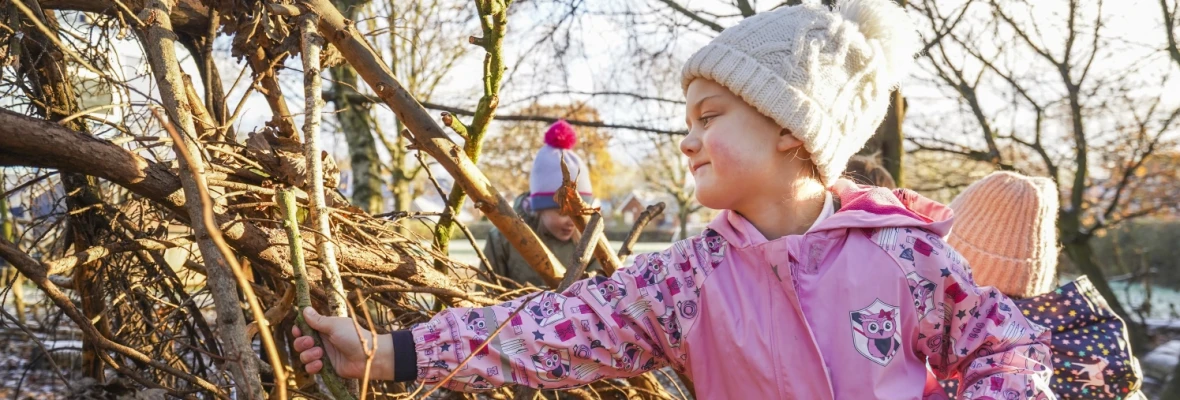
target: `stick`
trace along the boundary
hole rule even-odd
[[[577,258],[576,265],[566,273],[556,291],[560,293],[566,290],[577,280],[581,277],[593,256],[594,248],[590,243],[598,243],[598,237],[602,235],[603,229],[602,217],[600,213],[595,212],[591,217],[586,229],[574,252]]]
[[[208,192],[204,160],[196,157],[202,153],[195,134],[196,130],[187,97],[184,93],[183,78],[175,50],[176,37],[169,14],[175,6],[175,0],[147,1],[140,19],[151,22],[139,35],[156,81],[161,100],[171,124],[164,121],[154,107],[153,113],[167,129],[177,153],[188,156],[178,158],[180,169],[189,173],[179,173],[185,201],[184,209],[191,222],[201,255],[208,267],[207,282],[215,304],[220,337],[225,343],[225,357],[236,361],[229,365],[236,384],[245,390],[245,398],[252,399],[264,397],[257,356],[245,336],[245,317],[240,307],[236,286],[249,298],[253,296],[251,288],[240,278],[235,286],[234,279],[240,275],[235,257],[224,244],[219,226],[214,222],[213,207]],[[268,327],[262,326],[264,345],[271,338]],[[275,378],[282,377],[281,365],[275,365]],[[285,385],[277,385],[281,396],[285,398]],[[263,316],[259,306],[255,313],[256,318]],[[225,272],[227,265],[234,271],[232,275]]]
[[[591,243],[598,244],[598,236],[602,234],[603,230],[602,218],[600,213],[596,212],[591,217],[586,230],[583,231],[583,236],[575,248],[576,264],[570,269],[566,273],[556,290],[559,293],[563,292],[582,276],[593,255],[595,247]],[[514,393],[515,398],[533,399],[537,393],[537,389],[520,385]]]
[[[329,213],[324,194],[323,165],[319,141],[322,105],[320,71],[320,53],[324,40],[317,32],[316,24],[317,17],[312,14],[301,18],[302,38],[303,45],[302,60],[304,66],[305,108],[304,136],[305,144],[305,155],[309,171],[310,185],[304,187],[311,191],[312,203],[312,214],[318,234],[316,238],[317,251],[328,291],[328,307],[331,316],[348,317],[344,290],[336,258],[335,246],[333,242],[329,220]]]
[[[665,203],[660,202],[653,205],[649,205],[637,218],[632,229],[622,244],[618,254],[620,262],[624,262],[627,257],[632,254],[632,248],[638,239],[646,225],[655,217],[661,214],[665,208]]]
[[[306,275],[306,266],[303,254],[302,241],[297,220],[297,208],[293,191],[289,189],[277,189],[279,204],[283,217],[283,225],[286,230],[291,250],[292,264],[295,278],[297,311],[296,316],[296,323],[301,331],[311,336],[318,347],[325,348],[319,334],[307,324],[303,316],[303,309],[311,306],[310,290]],[[329,357],[325,356],[321,359],[324,365],[321,375],[324,382],[333,396],[339,399],[355,399],[347,389],[344,381],[337,375]]]

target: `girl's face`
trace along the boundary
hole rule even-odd
[[[742,211],[759,200],[782,196],[800,170],[810,164],[798,140],[729,90],[714,81],[696,78],[689,86],[686,93],[688,134],[681,142],[680,149],[689,159],[689,166],[696,182],[696,197],[701,204],[709,208]]]
[[[561,241],[569,241],[573,238],[576,231],[573,221],[570,217],[563,215],[556,209],[548,209],[540,211],[539,216],[546,230],[555,238]]]

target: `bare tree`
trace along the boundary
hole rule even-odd
[[[1065,191],[1058,223],[1060,241],[1071,262],[1090,278],[1120,316],[1133,321],[1107,283],[1101,268],[1093,261],[1090,240],[1096,232],[1137,217],[1175,210],[1174,199],[1129,199],[1128,192],[1141,183],[1135,172],[1173,144],[1167,140],[1180,118],[1180,109],[1163,104],[1159,96],[1141,89],[1158,85],[1169,78],[1160,68],[1118,70],[1109,65],[1115,54],[1129,62],[1151,65],[1154,55],[1138,53],[1103,30],[1108,12],[1101,2],[1092,5],[1074,1],[1035,4],[992,0],[987,3],[969,2],[951,10],[940,9],[940,4],[929,0],[915,7],[925,18],[927,36],[941,40],[931,41],[924,62],[932,82],[957,99],[962,109],[965,136],[956,137],[928,131],[910,141],[921,151],[937,151],[991,164],[1001,169],[1014,169],[1048,175]],[[1061,24],[1037,17],[1052,9],[1066,16]],[[1131,324],[1135,349],[1142,349],[1144,337],[1137,324]],[[938,126],[948,127],[945,110],[930,109],[932,113],[942,113]],[[1093,178],[1095,171],[1101,171],[1110,178]],[[1104,162],[1093,165],[1099,154]]]

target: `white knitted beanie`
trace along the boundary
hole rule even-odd
[[[839,177],[850,157],[863,147],[883,119],[890,100],[890,92],[908,72],[918,45],[916,29],[903,10],[891,0],[844,0],[830,10],[824,6],[813,4],[785,7],[755,15],[724,31],[689,58],[681,72],[684,91],[695,78],[706,78],[721,84],[801,140],[818,168],[823,182],[829,186]]]
[[[545,145],[536,153],[530,178],[530,210],[539,211],[547,209],[558,208],[558,204],[554,199],[554,195],[562,183],[563,178],[561,170],[563,156],[571,177],[575,181],[576,187],[584,202],[591,205],[593,198],[590,175],[585,163],[572,149],[577,144],[577,136],[573,127],[564,120],[559,120],[549,127],[544,137]]]

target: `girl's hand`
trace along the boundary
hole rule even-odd
[[[363,377],[366,363],[368,359],[364,351],[373,345],[373,341],[377,339],[377,349],[373,353],[369,379],[390,380],[394,377],[392,369],[393,358],[392,339],[390,335],[373,335],[370,331],[362,329],[358,332],[351,319],[342,317],[322,316],[309,306],[303,310],[304,319],[311,328],[319,333],[325,348],[315,346],[313,338],[303,334],[298,326],[292,327],[292,333],[295,337],[294,346],[307,373],[314,374],[320,373],[324,365],[322,358],[326,352],[336,372],[340,377],[348,379],[358,379]],[[366,345],[362,345],[362,335]]]

